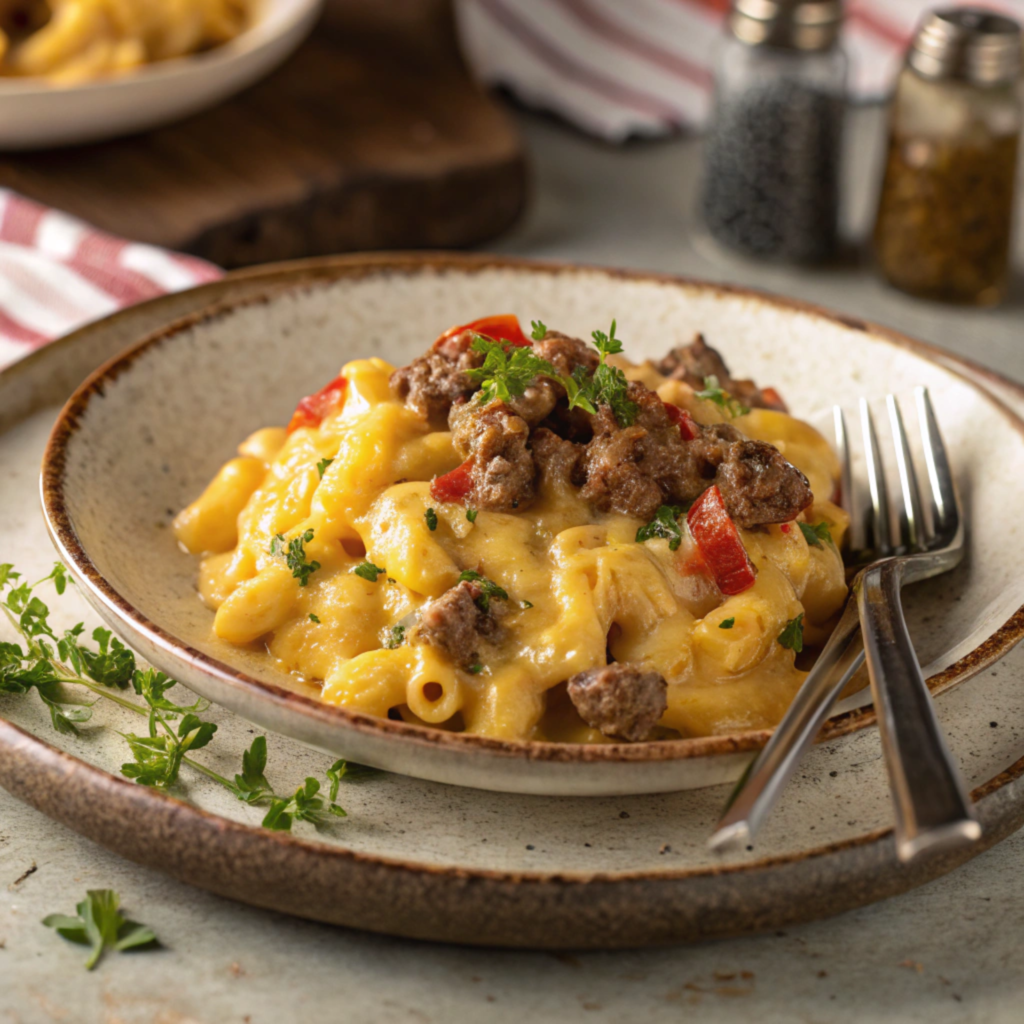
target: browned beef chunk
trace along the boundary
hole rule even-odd
[[[436,429],[445,430],[452,405],[469,397],[478,386],[470,380],[464,371],[480,367],[484,357],[470,348],[474,336],[473,332],[465,331],[451,338],[440,339],[427,353],[392,374],[390,382],[395,394]]]
[[[576,367],[581,365],[592,372],[598,367],[599,356],[594,347],[579,339],[568,336],[556,331],[548,331],[543,340],[534,344],[534,352],[538,357],[549,361],[560,375],[570,376]]]
[[[719,466],[715,481],[719,488],[731,517],[741,527],[787,522],[814,501],[807,479],[787,461],[775,447],[765,442],[749,440],[728,445],[725,457]]]
[[[542,427],[535,430],[531,436],[530,446],[538,473],[538,485],[549,483],[555,487],[570,483],[577,483],[579,462],[584,451],[584,446],[560,437],[550,429]]]
[[[465,503],[474,508],[507,511],[526,508],[534,498],[535,465],[527,444],[530,428],[526,421],[514,413],[501,401],[494,401],[483,406],[476,400],[453,406],[449,422],[456,451],[465,459],[473,456],[472,477],[473,487]]]
[[[705,378],[713,376],[717,378],[721,387],[750,408],[771,408],[786,411],[785,405],[773,390],[768,397],[753,381],[746,379],[733,379],[720,353],[705,342],[703,335],[697,334],[694,341],[689,345],[677,347],[668,353],[656,366],[660,373],[672,379],[681,380],[697,390],[704,389]]]
[[[614,510],[649,521],[661,504],[684,505],[696,499],[712,482],[718,484],[730,515],[742,527],[790,521],[814,500],[805,477],[770,444],[745,440],[732,425],[723,424],[701,429],[697,437],[686,442],[668,416],[659,397],[638,383],[630,383],[628,395],[639,406],[636,424],[620,429],[610,409],[603,406],[592,419],[594,434],[579,463],[586,480],[580,494],[602,511]]]
[[[577,673],[568,682],[568,694],[583,720],[606,735],[639,742],[647,737],[667,707],[667,685],[665,679],[657,672],[643,670],[628,664],[614,663],[606,666]]]
[[[442,650],[454,664],[464,668],[471,666],[477,661],[483,642],[497,640],[501,630],[494,613],[500,613],[501,602],[491,602],[489,611],[485,613],[476,602],[483,592],[475,582],[463,581],[424,607],[420,614],[419,621],[412,635],[414,639],[430,644]]]

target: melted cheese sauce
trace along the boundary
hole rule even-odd
[[[570,486],[542,491],[530,509],[510,514],[482,510],[471,523],[463,506],[432,501],[429,481],[461,463],[447,432],[434,432],[391,394],[389,363],[372,358],[351,363],[341,371],[349,382],[345,405],[316,428],[260,430],[245,441],[204,492],[174,523],[180,544],[202,556],[198,592],[212,610],[216,636],[239,646],[262,642],[281,668],[322,683],[323,700],[383,717],[396,711],[409,721],[505,739],[609,742],[578,717],[563,684],[575,672],[606,664],[609,649],[615,660],[643,664],[661,673],[668,682],[668,705],[656,736],[699,736],[777,724],[805,676],[778,638],[788,621],[803,613],[805,644],[823,644],[847,594],[839,550],[848,520],[830,500],[838,468],[829,444],[809,425],[782,413],[756,410],[731,422],[750,437],[774,443],[809,478],[816,502],[800,519],[829,525],[835,544],[809,545],[796,523],[739,532],[758,576],[752,588],[728,598],[690,560],[696,549],[686,530],[676,552],[665,539],[636,543],[639,519],[594,513]],[[509,592],[503,640],[476,675],[450,663],[439,649],[420,642],[387,648],[391,628],[456,584],[463,569],[474,569]],[[645,366],[627,370],[705,424],[727,418],[719,407]],[[320,563],[303,587],[286,563],[277,534],[289,541],[307,534],[305,561]],[[352,571],[366,560],[386,570],[372,583]],[[438,528],[428,529],[426,509],[435,508]]]

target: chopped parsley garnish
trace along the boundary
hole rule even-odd
[[[830,532],[829,525],[823,521],[813,525],[811,525],[801,522],[797,524],[809,546],[823,548],[823,542],[834,543]]]
[[[641,543],[656,538],[664,538],[668,540],[670,550],[675,551],[680,547],[682,535],[678,520],[683,511],[682,507],[662,505],[657,510],[654,517],[649,523],[638,530],[635,538],[636,542]]]
[[[316,624],[321,624],[321,621],[317,615],[313,613],[309,613],[309,620]]]
[[[475,524],[478,514],[478,510],[474,509],[467,509],[465,514],[468,521]]]
[[[472,665],[468,667],[467,671],[471,674],[478,674],[483,671],[484,666],[481,663],[477,662]]]
[[[308,585],[309,575],[321,568],[320,562],[314,560],[307,563],[304,548],[304,544],[314,540],[314,529],[307,529],[304,533],[288,542],[286,550],[284,546],[285,540],[282,534],[277,534],[272,541],[269,550],[273,556],[285,550],[286,562],[294,577],[299,580],[301,586]]]
[[[531,336],[534,341],[541,341],[546,337],[548,330],[546,326],[542,321],[536,320],[531,320]]]
[[[695,393],[697,398],[710,401],[717,405],[731,417],[736,417],[748,414],[751,410],[741,402],[731,396],[720,387],[718,376],[711,375],[704,378],[704,390]]]
[[[434,509],[431,507],[426,510],[424,515],[427,527],[432,532],[436,530],[438,525],[438,517]]]
[[[55,930],[64,938],[77,944],[92,947],[84,966],[89,970],[93,969],[106,949],[120,952],[135,949],[152,949],[160,946],[155,933],[148,927],[125,918],[119,911],[120,897],[114,890],[87,890],[86,898],[76,905],[77,916],[52,914],[43,919],[42,924]]]
[[[397,624],[386,630],[383,640],[385,648],[391,650],[396,649],[401,646],[405,641],[406,626]]]
[[[779,644],[785,648],[793,650],[797,654],[803,650],[803,629],[802,622],[804,615],[802,613],[793,619],[789,620],[777,639]]]
[[[370,582],[375,583],[379,575],[385,574],[386,569],[378,567],[368,560],[352,569],[353,573]]]
[[[521,609],[525,610],[533,608],[534,606],[531,601],[525,600],[521,600],[520,605]]]
[[[322,458],[317,464],[317,468],[320,480],[322,479],[327,468],[333,463],[334,459],[332,458]]]
[[[485,355],[485,362],[480,368],[464,371],[471,380],[482,385],[478,399],[483,405],[497,399],[507,402],[513,397],[522,395],[538,376],[545,376],[557,381],[563,380],[550,362],[535,355],[531,348],[523,346],[511,347],[511,352],[500,343],[477,334],[472,344],[472,349]]]
[[[723,620],[719,625],[719,629],[732,629],[735,624],[735,617],[730,617]]]
[[[600,354],[600,362],[590,381],[587,396],[594,405],[605,404],[610,407],[620,427],[630,426],[634,423],[638,412],[638,405],[627,398],[628,383],[622,370],[607,364],[607,356],[620,353],[624,350],[621,340],[615,337],[616,321],[612,320],[609,334],[596,330],[592,334],[595,346]]]
[[[473,570],[466,570],[459,575],[459,582],[467,581],[476,583],[482,592],[476,599],[476,603],[481,610],[486,613],[489,611],[491,598],[508,600],[509,595],[502,587]]]

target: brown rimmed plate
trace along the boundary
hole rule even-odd
[[[575,795],[650,793],[708,786],[733,778],[766,736],[762,731],[658,743],[586,746],[503,742],[387,721],[323,704],[309,687],[273,670],[259,654],[238,651],[216,640],[194,590],[195,562],[177,549],[167,528],[172,513],[194,497],[240,439],[262,424],[285,421],[297,396],[313,390],[349,358],[373,352],[401,364],[445,326],[501,309],[583,335],[615,316],[633,354],[655,356],[701,329],[738,371],[779,386],[798,415],[810,416],[833,405],[928,385],[936,403],[959,479],[970,527],[970,555],[961,570],[909,592],[908,617],[935,693],[962,682],[1006,653],[1024,630],[1018,583],[1024,576],[1024,547],[1013,543],[1014,511],[1024,500],[1024,474],[1007,472],[1007,465],[1024,465],[1024,425],[1015,413],[928,346],[862,322],[753,292],[660,276],[468,256],[420,255],[343,258],[261,271],[248,295],[208,292],[218,305],[152,332],[96,372],[75,392],[57,421],[43,463],[43,503],[51,535],[96,610],[143,655],[204,695],[259,724],[318,748],[419,778],[508,792]],[[852,709],[828,722],[825,740],[851,735],[874,721],[871,709]]]

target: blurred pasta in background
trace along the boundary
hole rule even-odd
[[[148,63],[189,55],[228,42],[249,26],[254,0],[0,0],[0,76],[42,76],[59,83],[74,83],[126,72]]]

